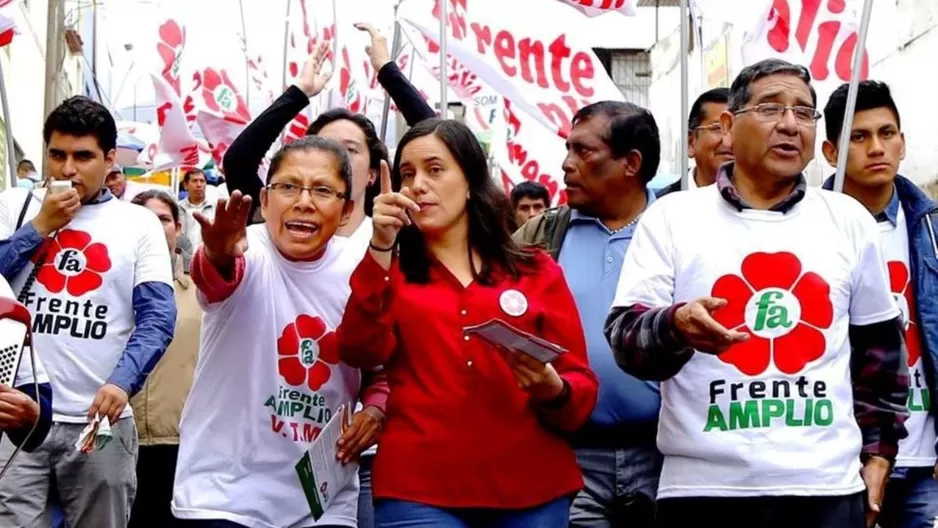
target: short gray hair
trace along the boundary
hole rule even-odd
[[[803,66],[794,64],[780,59],[766,59],[744,68],[734,80],[730,89],[729,102],[729,111],[734,112],[741,109],[748,103],[752,96],[751,89],[752,84],[762,78],[775,75],[791,75],[799,78],[807,85],[810,91],[813,105],[817,106],[817,94],[811,83],[811,75],[808,69]]]

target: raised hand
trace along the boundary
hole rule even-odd
[[[370,60],[372,66],[376,72],[380,71],[382,67],[392,61],[388,48],[387,39],[376,29],[372,25],[365,23],[358,23],[354,25],[359,30],[368,32],[371,39],[371,45],[366,46],[365,50]]]
[[[699,351],[711,354],[719,354],[725,351],[731,346],[749,338],[749,334],[727,329],[712,317],[712,313],[726,305],[727,301],[723,299],[705,297],[689,303],[679,308],[675,314],[675,324],[679,332],[688,345]]]
[[[412,222],[407,211],[416,213],[421,210],[414,200],[411,191],[405,188],[400,193],[392,192],[391,185],[390,171],[387,163],[382,161],[381,166],[380,193],[375,199],[372,218],[374,227],[374,232],[372,238],[372,250],[383,251],[389,251],[395,243],[399,231],[406,225],[411,225]]]
[[[246,248],[246,226],[251,207],[251,197],[242,195],[241,191],[234,191],[228,200],[218,199],[214,220],[210,220],[197,211],[192,214],[200,225],[205,256],[213,266],[220,270],[229,266],[237,256],[241,256]]]
[[[304,65],[296,84],[308,97],[313,97],[319,94],[325,87],[332,75],[332,70],[323,72],[322,69],[330,49],[330,44],[327,42],[322,42],[317,47],[315,51],[307,60]]]

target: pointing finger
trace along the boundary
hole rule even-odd
[[[390,170],[388,165],[386,161],[381,161],[380,190],[381,194],[387,194],[391,193],[391,189],[392,187],[391,183]]]

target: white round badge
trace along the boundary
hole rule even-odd
[[[528,302],[524,294],[517,290],[510,289],[503,292],[500,297],[500,305],[502,310],[507,314],[516,317],[523,315],[528,310]]]

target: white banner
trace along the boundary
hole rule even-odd
[[[572,118],[576,111],[589,104],[604,100],[622,101],[623,97],[590,47],[568,37],[569,11],[557,3],[534,0],[446,0],[451,2],[449,13],[447,51],[500,94],[562,137],[569,133]],[[400,5],[400,17],[435,43],[439,42],[439,0],[413,0]]]

